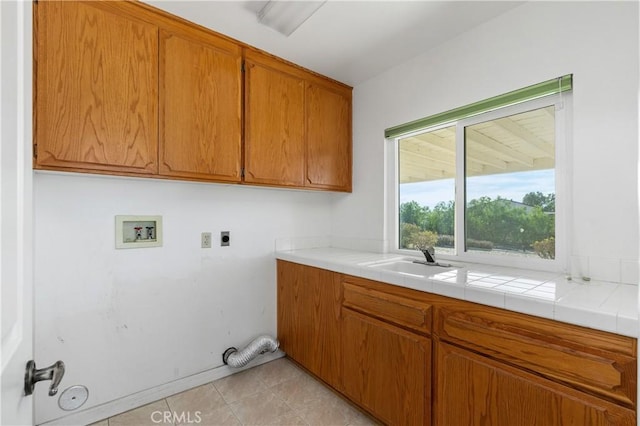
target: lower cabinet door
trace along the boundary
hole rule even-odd
[[[347,309],[343,309],[343,332],[342,336],[343,354],[343,387],[345,394],[367,409],[380,420],[389,425],[430,425],[431,383],[431,340],[427,338]]]
[[[339,389],[340,375],[340,359],[342,352],[340,345],[340,303],[341,287],[339,274],[325,270],[279,260],[277,264],[278,284],[277,302],[278,306],[278,337],[281,349],[290,357],[333,387]]]
[[[612,403],[504,364],[458,347],[439,342],[435,344],[436,352],[434,393],[435,392],[434,420],[437,426],[461,426],[480,425],[503,426],[522,426],[587,425],[591,426],[610,425],[636,425],[635,412]]]

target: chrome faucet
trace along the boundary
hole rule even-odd
[[[426,259],[426,263],[429,264],[433,264],[437,263],[435,259],[435,250],[433,246],[431,246],[424,248],[420,248],[421,253],[422,252]]]
[[[416,249],[420,250],[424,254],[426,261],[414,260],[413,259],[413,263],[416,263],[430,266],[451,267],[457,267],[450,264],[437,262],[435,258],[435,250],[433,246],[429,246],[425,247],[417,247]]]

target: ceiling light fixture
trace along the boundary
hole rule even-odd
[[[271,0],[257,13],[258,22],[271,28],[279,32],[288,37],[321,7],[327,1],[293,1]]]

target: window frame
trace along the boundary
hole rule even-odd
[[[399,245],[400,241],[399,158],[398,152],[399,140],[414,135],[454,125],[456,129],[455,223],[455,254],[438,254],[438,259],[457,262],[486,264],[558,272],[567,271],[570,235],[569,219],[572,215],[571,206],[570,177],[573,169],[570,156],[571,132],[570,122],[572,99],[572,91],[566,91],[501,107],[475,115],[442,123],[386,139],[387,195],[385,202],[387,209],[386,233],[390,252],[413,256],[418,256],[415,250],[401,249]],[[550,106],[555,106],[555,186],[556,207],[555,218],[555,259],[542,259],[513,256],[502,256],[464,250],[466,232],[464,214],[466,209],[465,200],[465,180],[464,129],[468,126]]]

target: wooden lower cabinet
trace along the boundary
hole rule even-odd
[[[634,411],[529,373],[467,350],[440,342],[435,345],[436,355],[434,374],[435,403],[434,412],[435,426],[460,426],[479,425],[502,426],[521,426],[588,425],[592,426],[631,425],[636,424]]]
[[[340,332],[341,287],[339,274],[320,269],[282,261],[278,261],[277,328],[280,347],[291,358],[330,385],[337,387],[340,380],[340,360],[343,355],[341,347]]]
[[[450,300],[439,304],[435,310],[434,333],[441,340],[482,354],[492,358],[532,372],[551,380],[599,397],[629,408],[634,408],[637,400],[637,372],[636,339],[550,320],[466,302]]]
[[[431,339],[344,308],[343,313],[342,341],[343,355],[342,360],[344,393],[385,423],[392,425],[430,425],[431,357]]]
[[[278,265],[278,337],[287,355],[386,425],[485,426],[636,426],[637,395],[636,391],[637,339],[540,318],[279,260]]]

